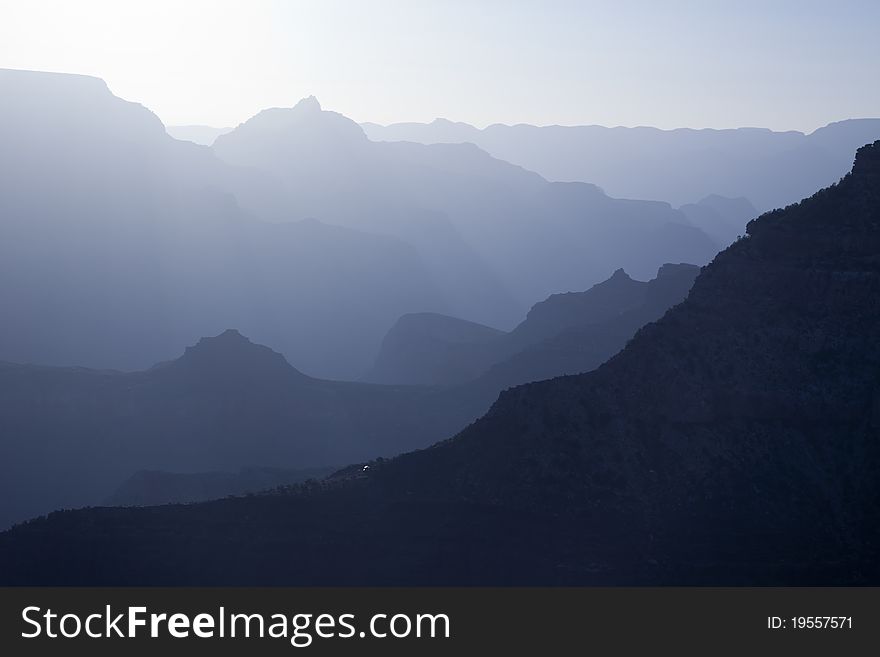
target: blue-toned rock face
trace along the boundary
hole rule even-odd
[[[861,148],[853,172],[837,184],[792,207],[764,215],[749,224],[748,235],[721,253],[698,277],[687,299],[638,333],[622,352],[595,371],[506,390],[487,414],[451,440],[394,459],[350,466],[323,482],[280,494],[165,509],[98,509],[60,513],[0,535],[0,581],[7,583],[194,583],[354,584],[876,584],[880,579],[876,550],[880,529],[880,341],[880,183],[880,142]],[[199,559],[200,550],[210,550],[210,560]]]

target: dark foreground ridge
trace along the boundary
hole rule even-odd
[[[288,470],[299,470],[397,454],[429,445],[456,432],[487,410],[494,397],[486,401],[428,387],[385,386],[314,379],[291,366],[280,353],[252,342],[234,329],[202,339],[178,358],[143,371],[130,373],[0,363],[0,472],[0,528],[56,509],[108,503],[144,504],[150,501],[201,501],[233,493],[259,490],[299,479],[271,480],[261,487],[251,476],[237,482],[232,474],[247,466],[268,466]],[[132,478],[140,470],[189,473],[188,484],[180,477],[161,477],[168,489],[163,497],[155,488],[156,476]],[[127,493],[107,499],[127,480]]]
[[[428,449],[340,472],[326,482],[268,495],[181,506],[60,512],[0,534],[0,579],[6,584],[221,584],[880,584],[877,556],[880,527],[880,303],[880,141],[860,149],[851,175],[802,203],[764,215],[748,225],[748,236],[721,253],[699,276],[687,300],[639,332],[627,348],[596,371],[516,388],[503,393],[487,415],[455,437]]]
[[[442,343],[464,322],[439,315],[407,316],[423,323],[422,336],[438,335],[441,341],[416,340],[417,349],[404,350],[396,364],[409,359],[408,370],[432,375],[465,365],[471,373],[496,363],[479,378],[458,386],[378,385],[313,379],[291,366],[282,355],[232,330],[199,340],[180,357],[136,373],[0,363],[0,491],[0,529],[57,509],[99,505],[151,505],[175,502],[197,502],[300,482],[329,472],[326,465],[392,456],[430,445],[457,432],[484,414],[504,389],[525,383],[593,370],[624,347],[637,330],[685,298],[700,267],[665,264],[654,280],[642,284],[620,273],[585,292],[556,295],[536,305],[522,324],[509,334],[482,327],[493,336],[490,344]],[[634,293],[627,295],[620,286],[624,280]]]

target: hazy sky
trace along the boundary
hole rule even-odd
[[[222,126],[237,124],[264,107],[292,105],[301,97],[314,93],[325,106],[364,122],[425,121],[439,116],[484,125],[492,122],[717,127],[752,125],[808,131],[833,120],[880,115],[880,36],[880,3],[875,0],[795,1],[645,0],[641,1],[389,0],[350,1],[196,0],[0,0],[0,67],[85,73],[103,77],[116,95],[145,104],[169,124],[200,123]]]

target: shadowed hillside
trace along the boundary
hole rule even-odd
[[[450,384],[471,382],[495,392],[510,386],[560,375],[590,371],[620,350],[641,326],[662,316],[666,310],[685,298],[699,270],[698,266],[664,264],[650,282],[635,281],[620,268],[608,279],[585,291],[553,295],[532,307],[525,320],[508,333],[442,315],[425,314],[403,316],[385,337],[376,362],[365,380],[380,383],[415,384]]]
[[[266,467],[247,467],[235,472],[176,473],[150,470],[142,470],[137,472],[119,486],[103,503],[112,506],[143,506],[176,503],[191,503],[221,498],[232,495],[247,495],[281,486],[288,486],[312,479],[322,479],[333,472],[335,468],[316,468],[301,470],[290,470]]]
[[[0,535],[3,583],[55,583],[488,584],[662,583],[671,584],[878,584],[880,575],[876,558],[880,528],[880,342],[880,258],[880,142],[860,149],[851,175],[797,205],[766,214],[748,224],[748,236],[721,253],[699,276],[687,300],[641,331],[620,354],[592,373],[523,386],[504,392],[488,414],[452,439],[396,459],[348,468],[326,482],[278,494],[181,507],[98,509],[57,513]]]
[[[421,335],[443,338],[428,345],[435,350],[419,362],[430,374],[483,363],[473,376],[481,375],[492,361],[498,366],[465,385],[437,388],[349,383],[312,379],[290,366],[280,353],[252,343],[234,329],[200,341],[181,357],[142,372],[127,373],[0,363],[0,431],[7,437],[0,445],[1,492],[6,492],[0,523],[8,523],[53,509],[102,502],[123,479],[127,480],[110,500],[118,504],[202,500],[293,483],[301,469],[381,455],[392,456],[455,433],[487,410],[502,389],[522,383],[592,369],[619,350],[641,325],[656,318],[686,294],[698,268],[688,265],[665,265],[656,281],[641,284],[619,273],[609,281],[617,288],[624,279],[644,292],[643,304],[579,334],[564,330],[568,321],[598,319],[615,307],[609,284],[599,284],[586,293],[560,295],[537,306],[511,335],[442,316],[426,315],[406,316],[424,325]],[[276,477],[255,477],[222,472],[256,464],[283,468]],[[521,333],[531,333],[532,348],[518,354]],[[678,283],[657,287],[659,281],[675,281],[669,272],[679,272]],[[623,293],[617,303],[620,308],[633,304]],[[541,340],[561,331],[557,339]],[[248,468],[248,474],[267,471]]]
[[[457,431],[484,410],[456,400],[455,395],[435,389],[328,381],[310,378],[289,365],[282,355],[264,346],[253,344],[236,331],[229,330],[216,337],[202,339],[179,358],[144,371],[128,373],[70,368],[53,368],[0,363],[0,495],[5,501],[0,509],[0,526],[57,508],[100,503],[125,480],[138,470],[168,470],[180,473],[234,470],[250,465],[292,469],[311,468],[381,455],[390,456],[428,444]],[[234,486],[224,489],[223,495],[238,492]]]
[[[555,292],[581,289],[620,266],[637,276],[650,276],[664,262],[706,263],[717,252],[718,244],[683,214],[664,203],[613,199],[592,185],[550,183],[537,174],[495,158],[471,144],[373,143],[356,123],[308,98],[291,108],[264,110],[207,147],[172,138],[153,112],[114,96],[102,81],[88,76],[0,70],[0,251],[0,302],[8,316],[0,327],[0,360],[132,370],[171,357],[179,346],[234,325],[261,343],[271,344],[306,373],[324,378],[358,379],[368,370],[381,338],[402,314],[441,313],[508,329],[529,306]]]

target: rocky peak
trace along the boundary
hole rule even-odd
[[[317,113],[323,111],[320,103],[314,95],[310,95],[302,99],[292,108],[295,111],[302,113]]]
[[[174,364],[213,374],[226,373],[233,375],[247,375],[256,371],[264,375],[274,372],[293,373],[298,376],[304,376],[289,364],[282,355],[265,346],[253,343],[236,329],[228,329],[216,336],[202,338],[193,346],[187,347],[183,356],[177,360]]]

